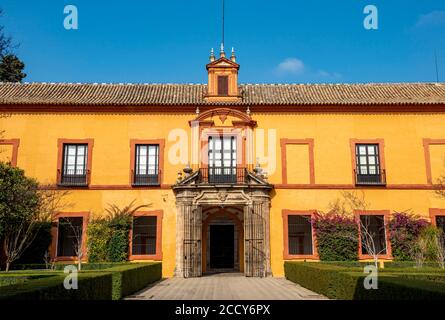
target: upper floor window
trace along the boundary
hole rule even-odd
[[[208,142],[208,156],[209,166],[208,177],[210,183],[235,183],[237,180],[237,140],[235,136],[210,136]]]
[[[61,184],[65,185],[78,186],[82,186],[87,185],[87,172],[88,150],[88,144],[63,144],[63,158],[61,180]]]
[[[380,165],[379,144],[355,144],[356,168],[356,184],[384,184],[385,180]]]
[[[221,96],[227,96],[229,92],[228,93],[229,85],[229,80],[228,76],[218,76],[218,95]]]
[[[133,185],[155,185],[159,184],[159,145],[149,144],[137,144],[135,147],[135,163]]]

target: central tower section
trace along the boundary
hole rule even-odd
[[[228,102],[237,101],[241,99],[238,88],[238,73],[240,66],[236,61],[235,53],[233,49],[230,59],[226,58],[223,45],[221,45],[220,57],[216,59],[212,50],[210,57],[210,61],[206,66],[208,74],[208,90],[204,100],[212,102],[216,101],[221,102]]]

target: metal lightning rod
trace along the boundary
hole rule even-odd
[[[225,21],[225,2],[226,1],[222,0],[222,34],[221,51],[225,50],[224,49],[224,37]]]

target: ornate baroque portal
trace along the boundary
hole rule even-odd
[[[202,267],[206,254],[202,249],[203,240],[203,209],[210,207],[237,207],[242,208],[243,214],[242,220],[244,240],[244,272],[246,276],[263,277],[271,274],[270,263],[270,245],[269,224],[270,192],[272,186],[252,173],[247,172],[246,183],[226,186],[203,185],[199,183],[199,170],[173,187],[176,194],[177,212],[176,259],[175,276],[184,277],[200,277],[203,272]]]
[[[192,130],[196,130],[199,139],[192,143],[202,148],[203,152],[191,160],[193,168],[183,169],[186,175],[184,179],[180,178],[173,187],[176,196],[177,214],[176,237],[176,257],[175,276],[184,277],[199,277],[210,267],[232,265],[234,270],[243,271],[246,276],[263,277],[271,274],[270,259],[270,227],[269,222],[270,192],[273,188],[259,167],[252,169],[253,144],[246,137],[252,136],[252,130],[257,124],[249,115],[233,109],[221,108],[206,111],[190,122]],[[209,221],[220,226],[208,227]],[[220,220],[216,219],[213,214],[219,215]]]

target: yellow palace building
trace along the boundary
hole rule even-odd
[[[72,206],[55,216],[55,229],[51,253],[59,260],[70,260],[74,256],[67,233],[57,229],[57,220],[64,217],[83,226],[85,243],[89,218],[102,214],[109,203],[122,207],[132,202],[152,205],[134,215],[145,217],[133,223],[128,260],[162,260],[164,277],[179,276],[190,277],[221,270],[236,270],[248,276],[283,275],[283,261],[288,260],[318,260],[310,218],[316,211],[327,211],[331,203],[340,197],[343,190],[362,190],[371,208],[356,214],[372,216],[375,227],[384,231],[378,235],[383,259],[392,259],[386,224],[392,212],[410,210],[442,225],[445,214],[445,200],[434,195],[435,183],[444,172],[445,140],[445,83],[353,84],[238,84],[238,67],[234,53],[226,57],[222,51],[219,58],[212,54],[206,67],[208,74],[208,84],[82,84],[50,83],[0,84],[1,159],[24,169],[26,174],[37,179],[42,184],[70,190],[68,197]],[[360,258],[367,259],[365,252],[359,252]]]

